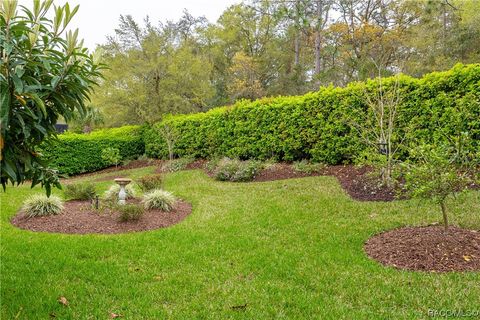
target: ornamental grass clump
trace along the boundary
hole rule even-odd
[[[242,161],[235,159],[224,158],[218,162],[213,172],[215,179],[222,181],[245,182],[253,180],[256,174],[261,168],[261,164],[255,161]]]
[[[25,201],[23,206],[23,210],[27,217],[36,217],[54,215],[60,214],[64,208],[63,202],[60,198],[56,196],[52,196],[48,197],[45,195],[38,194],[32,196]]]
[[[76,200],[90,200],[96,197],[96,192],[95,185],[92,183],[77,183],[75,184],[69,184],[65,186],[64,194],[67,199]]]
[[[120,186],[116,184],[114,184],[105,192],[104,197],[107,200],[114,201],[118,200],[118,195],[120,190]],[[130,184],[125,186],[126,195],[126,199],[131,199],[135,197],[135,191],[132,185]]]
[[[169,161],[162,165],[162,171],[167,172],[175,172],[183,170],[191,163],[195,161],[195,158],[191,157],[187,157],[183,158],[175,159]]]
[[[150,209],[159,209],[163,211],[167,211],[167,212],[172,210],[176,202],[175,196],[171,193],[160,189],[156,189],[144,195],[142,201],[144,205],[145,209],[149,210]]]

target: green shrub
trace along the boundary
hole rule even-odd
[[[86,182],[88,183],[77,183],[67,184],[64,189],[64,194],[67,199],[76,200],[90,200],[94,198],[96,194],[96,191],[94,183],[90,183]]]
[[[25,201],[23,207],[24,212],[27,217],[35,217],[52,215],[56,215],[62,212],[63,208],[64,210],[63,202],[60,198],[56,196],[52,196],[48,197],[44,195],[37,194],[32,196]]]
[[[145,151],[149,157],[168,158],[168,149],[165,140],[158,132],[158,128],[167,125],[178,133],[178,138],[175,144],[175,154],[179,156],[191,155],[197,158],[209,158],[221,156],[227,156],[231,158],[264,160],[271,158],[288,161],[310,159],[315,162],[334,164],[353,161],[366,147],[364,142],[346,121],[345,114],[351,112],[353,118],[365,114],[367,107],[364,97],[366,92],[378,92],[378,81],[370,80],[366,82],[353,83],[343,88],[325,87],[316,92],[306,94],[302,96],[267,98],[254,101],[241,101],[230,107],[215,108],[205,113],[169,116],[145,132]],[[413,141],[434,143],[445,140],[445,136],[455,132],[470,132],[472,139],[471,149],[480,148],[480,63],[470,65],[458,65],[449,71],[429,74],[420,79],[404,76],[399,77],[399,86],[402,98],[398,111],[397,134],[394,139],[407,139],[405,145]],[[408,147],[398,151],[401,159],[409,158]],[[393,79],[384,79],[383,84],[385,91],[394,83]]]
[[[160,189],[156,189],[144,195],[142,201],[144,204],[145,209],[149,210],[150,209],[159,209],[163,211],[171,211],[175,205],[176,199],[172,193]]]
[[[251,181],[255,177],[256,173],[260,170],[261,166],[260,162],[252,161],[240,161],[240,160],[224,158],[217,163],[216,167],[213,172],[215,179],[222,181],[242,182]]]
[[[117,209],[120,213],[120,214],[119,218],[121,222],[133,221],[137,221],[142,217],[144,213],[144,209],[143,206],[136,204],[126,204],[124,205],[119,205],[118,204]]]
[[[63,174],[72,175],[87,172],[92,172],[109,167],[112,163],[102,158],[102,150],[109,148],[114,148],[119,149],[121,160],[132,159],[136,158],[144,153],[143,128],[138,126],[125,126],[120,128],[97,130],[89,134],[83,134],[67,133],[59,135],[57,140],[51,141],[42,145],[40,152],[43,160],[50,161],[50,166],[57,169]]]
[[[120,152],[118,148],[109,147],[104,149],[103,148],[101,155],[102,159],[111,165],[115,165],[117,167],[120,162],[122,158],[120,154]]]
[[[118,199],[118,195],[120,191],[120,187],[118,184],[114,184],[105,192],[104,197],[105,199],[111,201],[117,201]],[[136,193],[134,187],[131,185],[133,184],[129,184],[125,186],[126,195],[126,199],[129,199],[134,198]]]
[[[294,162],[293,165],[294,170],[300,172],[308,174],[316,173],[320,172],[324,169],[325,169],[326,165],[321,163],[313,163],[309,161],[304,159],[304,160]]]
[[[151,191],[152,190],[161,188],[163,180],[163,176],[160,174],[153,174],[151,175],[147,175],[142,177],[137,180],[136,181],[137,184],[143,192]]]
[[[407,162],[402,164],[404,171],[406,169],[404,190],[406,191],[407,195],[414,198],[427,199],[439,205],[442,213],[445,230],[448,230],[449,225],[446,201],[449,197],[455,197],[456,194],[466,190],[470,186],[477,181],[478,167],[480,164],[480,151],[474,153],[463,147],[463,143],[469,136],[459,137],[459,141],[454,146],[445,144],[436,146],[430,145],[421,145],[411,150],[416,160],[409,163]]]
[[[173,159],[175,160],[170,160],[162,165],[162,171],[167,172],[176,172],[182,170],[183,170],[191,163],[196,159],[192,157],[183,157],[185,158]]]

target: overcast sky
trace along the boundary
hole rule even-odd
[[[80,35],[85,41],[85,45],[92,50],[96,44],[104,43],[106,36],[114,34],[114,29],[118,26],[119,16],[122,15],[131,14],[137,21],[142,22],[146,15],[150,16],[151,21],[155,23],[159,21],[172,20],[176,20],[181,17],[184,8],[188,10],[193,16],[205,16],[210,22],[215,22],[226,8],[233,4],[241,2],[240,0],[137,0],[68,0],[71,7],[78,4],[80,5],[79,11],[71,23],[72,28],[79,28]],[[32,9],[32,0],[20,0],[19,3]],[[65,4],[66,0],[53,0],[56,5]]]

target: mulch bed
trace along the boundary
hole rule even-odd
[[[426,226],[424,227],[405,227],[396,229],[379,234],[369,239],[365,244],[364,248],[367,254],[372,258],[387,266],[391,266],[400,269],[435,272],[464,271],[480,271],[480,231],[462,229],[457,227],[450,227],[446,234],[443,226]]]
[[[160,210],[151,210],[145,211],[144,215],[137,221],[119,222],[119,212],[109,210],[99,211],[93,210],[89,201],[69,201],[65,202],[65,208],[62,214],[42,217],[28,218],[21,212],[12,218],[12,224],[22,229],[36,231],[75,234],[110,234],[134,232],[150,230],[167,227],[180,222],[191,213],[192,208],[189,203],[179,200],[173,210],[169,212],[164,212]],[[139,203],[138,199],[126,201],[130,203]]]
[[[328,166],[318,172],[308,173],[296,171],[291,164],[284,163],[280,163],[271,166],[257,174],[253,181],[259,182],[286,179],[307,177],[312,176],[328,175],[336,177],[345,191],[355,200],[364,201],[394,201],[397,197],[394,188],[385,186],[380,183],[379,178],[372,174],[374,169],[366,166],[360,167],[352,165],[346,165]]]
[[[308,173],[296,171],[291,164],[283,163],[277,163],[272,165],[265,169],[258,172],[253,181],[256,182],[260,182],[278,180],[298,178],[313,176],[317,176],[321,174],[317,172]]]
[[[367,166],[360,167],[351,165],[347,165],[345,166],[331,166],[326,168],[324,174],[335,176],[338,180],[344,190],[354,199],[360,201],[392,201],[399,198],[404,198],[398,195],[395,189],[382,184],[379,176],[375,174],[374,169]]]
[[[114,166],[97,171],[93,172],[75,175],[68,179],[62,179],[62,183],[69,183],[74,179],[87,177],[91,176],[95,176],[101,174],[120,171],[125,170],[140,168],[151,166],[159,166],[166,161],[164,160],[158,160],[149,159],[145,160],[131,160],[128,164],[124,165],[120,165],[116,167]],[[101,179],[111,180],[110,177],[116,177],[115,175],[111,175],[108,179],[106,177],[97,179],[94,181],[105,181]]]

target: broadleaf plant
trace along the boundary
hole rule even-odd
[[[54,6],[52,0],[43,1],[33,0],[33,9],[17,5],[17,1],[0,1],[0,50],[1,54],[0,65],[0,131],[1,167],[0,182],[5,190],[8,183],[20,184],[28,180],[32,180],[32,187],[40,183],[50,195],[52,185],[60,188],[59,180],[37,151],[39,145],[55,138],[56,133],[55,125],[61,116],[68,122],[76,113],[84,114],[85,110],[85,103],[101,75],[102,64],[98,62],[98,55],[89,54],[88,50],[83,47],[83,42],[78,40],[78,31],[65,31],[78,9],[78,5],[71,9],[68,3],[62,6]],[[53,10],[53,20],[46,17]]]
[[[412,161],[402,164],[406,170],[404,188],[408,195],[414,198],[427,199],[439,205],[442,213],[445,230],[447,232],[449,225],[448,212],[446,203],[448,198],[466,190],[470,186],[479,181],[479,172],[478,170],[480,154],[468,150],[465,146],[465,142],[469,139],[468,134],[463,133],[454,139],[455,144],[442,144],[434,145],[424,144],[412,149]]]

